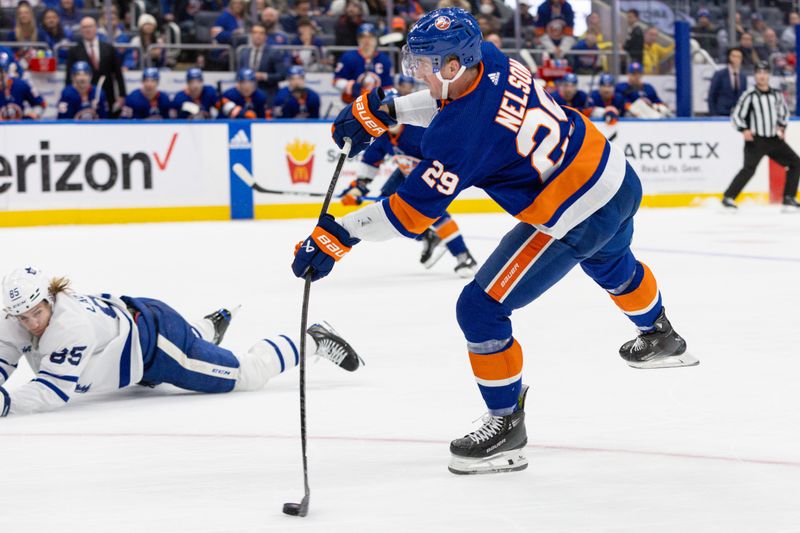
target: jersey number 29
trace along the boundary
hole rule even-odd
[[[529,108],[526,113],[516,139],[517,151],[521,157],[527,157],[532,154],[530,162],[539,175],[542,182],[546,182],[554,167],[560,163],[564,156],[568,138],[564,138],[559,147],[560,133],[560,123],[569,121],[563,109],[537,84],[533,83],[540,105],[540,106]]]

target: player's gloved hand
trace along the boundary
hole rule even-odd
[[[352,237],[342,226],[337,223],[332,215],[325,214],[314,229],[311,235],[296,245],[295,250],[295,258],[292,264],[292,270],[297,277],[304,278],[309,269],[312,273],[311,281],[315,281],[324,277],[330,273],[335,263],[343,257],[360,240]]]
[[[605,109],[604,118],[605,122],[610,125],[615,125],[619,118],[619,110],[614,106],[607,106]]]
[[[10,407],[11,403],[10,396],[4,388],[0,386],[0,417],[4,417],[8,414]]]
[[[341,111],[334,122],[332,130],[333,139],[340,148],[344,147],[346,138],[352,139],[352,146],[348,157],[353,157],[368,147],[372,139],[385,133],[389,127],[397,123],[389,114],[379,110],[384,96],[382,88],[377,88],[372,91],[361,95]]]
[[[363,201],[362,196],[367,195],[369,191],[368,186],[372,180],[368,178],[359,178],[350,183],[348,188],[344,190],[341,196],[341,201],[343,205],[347,206],[360,205]]]

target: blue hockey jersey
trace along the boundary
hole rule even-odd
[[[44,100],[34,87],[21,78],[9,78],[6,78],[5,90],[0,91],[0,120],[18,120],[31,117],[27,116],[30,112],[34,112],[37,116],[41,116],[46,104]],[[36,107],[40,109],[32,109]]]
[[[58,119],[92,120],[108,118],[108,105],[105,93],[101,88],[99,89],[95,86],[91,86],[87,95],[82,95],[74,86],[70,85],[65,87],[62,91],[58,105]]]
[[[615,107],[618,111],[620,117],[624,115],[625,109],[625,101],[623,97],[620,93],[615,91],[612,98],[606,100],[601,96],[599,91],[595,89],[596,90],[591,91],[589,99],[591,107],[600,107],[605,108],[611,106]]]
[[[654,104],[663,103],[653,86],[647,83],[642,84],[641,88],[636,88],[627,82],[623,82],[616,85],[616,92],[620,94],[627,105],[631,104],[641,97],[647,98]]]
[[[578,90],[570,101],[568,101],[557,91],[551,94],[556,103],[562,106],[567,106],[575,108],[584,113],[591,107],[587,93],[581,90]]]
[[[315,119],[320,117],[320,97],[316,92],[308,88],[304,89],[304,95],[299,98],[286,86],[278,91],[273,102],[273,118],[311,118]]]
[[[172,116],[181,119],[206,119],[211,118],[211,110],[217,106],[218,101],[218,97],[216,89],[208,85],[204,85],[199,98],[193,99],[186,89],[175,94],[172,103]],[[194,105],[198,107],[199,111],[195,111]]]
[[[236,87],[232,87],[223,93],[220,103],[220,113],[219,118],[229,118],[246,119],[267,118],[266,111],[266,97],[265,93],[258,89],[249,97],[244,97]]]
[[[399,126],[397,133],[388,132],[384,135],[374,140],[364,152],[362,158],[362,162],[378,169],[386,156],[395,155],[406,155],[419,160],[423,158],[421,146],[423,137],[425,132],[425,128],[409,125]]]
[[[359,95],[371,72],[380,80],[380,86],[386,89],[391,88],[393,83],[391,70],[392,66],[389,56],[382,52],[376,52],[373,57],[369,58],[364,57],[359,50],[350,50],[342,55],[336,67],[334,75],[334,85],[342,90],[342,99],[346,102],[350,102]]]
[[[169,98],[166,94],[159,91],[152,100],[146,98],[139,88],[127,95],[121,114],[121,118],[136,119],[159,119],[168,118],[170,114],[170,102]]]

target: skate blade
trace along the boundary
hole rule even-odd
[[[680,355],[654,359],[649,361],[639,362],[627,362],[628,365],[634,368],[641,369],[655,369],[668,368],[689,367],[699,365],[700,361],[696,358],[688,353],[685,353]]]
[[[524,470],[528,465],[527,459],[522,449],[500,453],[486,458],[468,458],[451,455],[451,459],[448,469],[451,473],[459,475],[465,475],[486,474],[508,472]]]
[[[447,250],[445,245],[441,244],[434,250],[434,252],[431,256],[426,262],[422,263],[425,268],[428,269],[432,268],[443,256]]]
[[[793,207],[789,206],[783,206],[781,212],[784,214],[800,214],[800,208]]]
[[[475,278],[474,277],[478,269],[477,267],[473,268],[463,268],[455,271],[460,278],[467,279]]]

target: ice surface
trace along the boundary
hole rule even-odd
[[[152,390],[134,386],[111,397],[68,406],[54,413],[0,420],[0,442],[4,459],[0,489],[0,532],[206,532],[309,531],[698,532],[800,532],[800,351],[797,344],[800,258],[800,216],[780,215],[775,207],[747,207],[733,217],[711,209],[645,210],[638,215],[635,249],[657,276],[671,320],[702,364],[694,368],[644,371],[627,368],[615,351],[634,331],[605,293],[578,269],[531,306],[514,314],[515,333],[526,353],[524,380],[533,387],[528,399],[529,469],[520,473],[474,477],[453,476],[447,470],[449,440],[467,432],[484,409],[469,367],[453,308],[463,282],[452,274],[453,261],[448,255],[430,272],[418,266],[418,242],[360,243],[329,278],[312,286],[311,318],[331,321],[363,355],[368,366],[350,375],[323,361],[309,366],[311,513],[304,519],[282,515],[281,504],[302,497],[296,371],[276,378],[261,392],[211,396],[187,393],[165,386]],[[159,297],[190,316],[201,316],[221,305],[244,304],[226,337],[226,346],[241,351],[257,338],[298,330],[302,283],[288,271],[293,245],[311,230],[311,220],[4,229],[1,271],[32,262],[54,274],[68,274],[80,290]],[[457,216],[476,258],[484,259],[514,220],[505,215]],[[18,385],[31,375],[21,368],[10,385]]]

